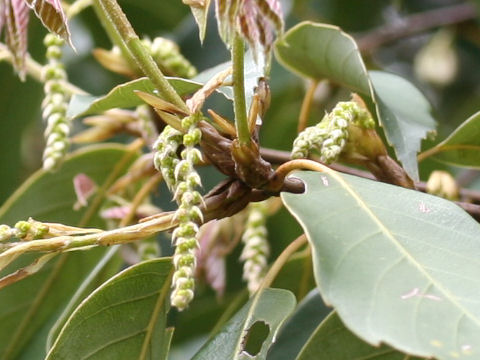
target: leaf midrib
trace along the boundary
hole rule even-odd
[[[450,302],[455,305],[478,326],[480,327],[480,319],[477,319],[474,314],[473,314],[456,301],[452,294],[440,284],[435,281],[428,272],[423,269],[423,268],[397,240],[396,238],[373,212],[367,204],[362,199],[360,195],[355,192],[348,182],[343,179],[342,177],[332,170],[328,169],[327,172],[356,200],[359,205],[372,220],[391,241],[394,245],[404,256],[411,263],[429,280],[431,284],[435,286],[439,291],[443,293]]]

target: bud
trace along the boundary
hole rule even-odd
[[[459,196],[459,188],[454,178],[448,172],[444,171],[437,170],[432,172],[430,176],[426,185],[426,189],[427,193],[441,197],[450,200],[458,200]]]

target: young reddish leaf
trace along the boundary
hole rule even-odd
[[[6,30],[6,43],[13,56],[13,64],[19,75],[22,80],[25,78],[25,59],[27,52],[27,37],[29,14],[29,10],[24,0],[11,0],[4,3]]]
[[[50,31],[57,34],[61,37],[71,45],[70,34],[68,26],[66,17],[61,4],[60,0],[22,0],[27,2],[29,7],[34,11],[37,16],[42,22],[45,27]]]
[[[269,53],[275,40],[274,34],[278,34],[283,32],[283,23],[281,7],[279,0],[244,0],[238,15],[238,25],[240,31],[253,50],[255,55],[259,49],[257,47],[259,43],[265,54]]]
[[[281,7],[279,0],[216,0],[216,14],[220,36],[225,43],[229,45],[233,37],[234,32],[237,31],[242,35],[249,44],[255,55],[258,59],[257,52],[262,49],[265,54],[269,53],[275,40],[275,34],[283,33],[283,23]]]

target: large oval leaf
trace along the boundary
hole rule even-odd
[[[195,360],[229,360],[252,359],[253,357],[258,360],[265,359],[268,349],[274,340],[277,332],[280,326],[289,314],[293,311],[296,302],[293,294],[287,290],[279,289],[266,289],[254,297],[238,312],[234,316],[222,329],[222,330],[206,343],[193,358]],[[255,351],[250,350],[250,344],[256,343]],[[259,332],[253,330],[256,328],[264,328],[265,332]]]
[[[334,306],[344,322],[355,334],[375,346],[384,341],[402,351],[421,356],[434,356],[439,359],[472,358],[480,356],[480,277],[480,226],[468,214],[451,202],[426,194],[364,179],[328,171],[328,174],[304,172],[297,175],[306,182],[306,193],[297,195],[283,193],[282,197],[286,205],[303,227],[313,248],[314,270],[317,284],[325,301]]]
[[[429,133],[435,129],[435,122],[431,115],[431,109],[427,100],[415,86],[406,80],[395,75],[377,71],[368,73],[362,59],[357,45],[353,39],[338,28],[330,25],[305,22],[290,29],[276,45],[276,55],[280,62],[289,69],[301,75],[318,80],[327,79],[368,97],[375,104],[376,112],[380,124],[384,128],[387,139],[394,148],[397,157],[402,163],[406,171],[414,180],[418,180],[418,174],[416,154],[420,149],[420,143]]]
[[[319,80],[328,79],[365,95],[370,95],[370,86],[366,69],[355,41],[338,27],[331,25],[308,22],[302,22],[286,32],[282,38],[277,41],[275,48],[276,57],[282,64],[294,72],[307,77]]]
[[[46,264],[39,272],[0,291],[0,358],[11,359],[24,354],[28,360],[43,359],[45,354],[45,344],[49,329],[85,277],[95,266],[104,253],[106,249],[94,249],[86,253],[80,252],[64,254]],[[84,214],[84,210],[76,211],[72,208],[76,201],[76,197],[73,187],[73,178],[81,170],[99,184],[103,183],[117,163],[128,153],[124,145],[112,145],[94,146],[86,148],[70,155],[57,173],[47,173],[41,170],[30,177],[5,203],[0,210],[0,222],[12,225],[17,221],[31,216],[37,220],[77,225]],[[0,273],[2,277],[33,261],[34,256],[24,256]],[[99,218],[94,218],[87,225],[97,227],[102,224]],[[31,346],[36,349],[31,351]]]
[[[449,137],[432,149],[426,152],[435,154],[434,159],[454,165],[467,167],[480,168],[480,112],[477,112],[458,127]]]
[[[173,270],[170,257],[141,262],[116,275],[92,293],[74,312],[65,325],[47,357],[48,360],[67,359],[71,360],[80,359],[114,359],[118,360],[145,359],[165,359],[168,352],[171,334],[166,328],[166,317],[169,307],[169,302],[168,298]]]
[[[393,349],[385,345],[378,347],[371,346],[360,339],[347,329],[343,324],[341,320],[334,311],[321,323],[308,340],[296,360],[363,360],[367,359],[374,360],[421,360],[421,358],[414,358]]]

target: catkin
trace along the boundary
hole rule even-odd
[[[69,142],[70,124],[66,115],[69,97],[69,95],[62,84],[68,79],[61,59],[64,40],[56,35],[50,33],[45,36],[44,43],[47,48],[46,57],[48,62],[43,69],[43,73],[45,97],[42,103],[42,116],[46,124],[44,135],[46,140],[46,144],[43,156],[43,168],[48,171],[55,170],[60,166],[69,147]]]

